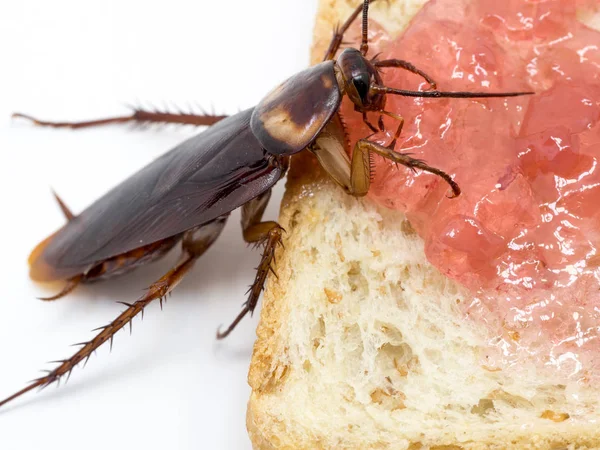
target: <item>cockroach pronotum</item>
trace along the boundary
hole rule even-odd
[[[291,156],[304,150],[312,152],[328,175],[351,196],[365,196],[369,189],[373,154],[410,168],[428,172],[449,184],[452,198],[460,194],[460,187],[442,170],[393,149],[405,122],[399,114],[385,109],[386,95],[435,98],[468,98],[511,97],[533,94],[529,92],[450,92],[438,90],[434,80],[407,61],[367,59],[369,0],[365,0],[335,32],[322,62],[291,77],[272,91],[256,106],[231,116],[159,113],[137,109],[132,115],[85,122],[46,122],[16,113],[41,126],[81,128],[113,123],[138,122],[187,124],[209,126],[206,131],[189,139],[154,161],[110,191],[77,216],[57,195],[56,199],[67,223],[35,247],[29,258],[31,279],[42,282],[65,281],[63,291],[44,300],[54,300],[66,295],[79,285],[113,278],[160,258],[177,245],[181,245],[181,255],[175,266],[152,284],[140,299],[126,304],[123,312],[109,324],[98,329],[97,334],[56,367],[21,390],[0,402],[1,406],[35,388],[50,385],[69,375],[75,366],[84,361],[103,343],[111,343],[116,332],[125,327],[151,303],[163,300],[192,268],[194,264],[219,236],[231,211],[241,206],[243,240],[265,248],[246,302],[239,314],[226,329],[217,331],[218,340],[228,336],[244,316],[254,311],[284,231],[275,221],[261,221],[272,188],[285,174]],[[384,146],[364,138],[357,142],[350,158],[347,152],[344,126],[338,114],[343,96],[348,96],[372,132],[384,131],[383,115],[394,118],[398,124],[389,145]],[[380,73],[382,68],[407,70],[423,78],[431,88],[425,91],[402,90],[384,85]],[[362,11],[362,41],[359,49],[347,48],[339,53],[344,34]],[[367,113],[375,113],[380,119],[373,125]]]

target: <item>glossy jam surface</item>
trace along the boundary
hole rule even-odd
[[[386,206],[405,211],[418,233],[425,239],[427,258],[444,273],[466,286],[473,294],[472,302],[463,306],[466,317],[488,323],[496,336],[490,343],[498,349],[485,362],[488,366],[515,364],[524,358],[583,382],[600,381],[600,137],[600,34],[578,20],[584,10],[594,8],[597,0],[434,0],[426,5],[399,39],[389,42],[382,38],[371,54],[381,51],[380,59],[401,58],[410,61],[435,79],[439,90],[472,91],[536,91],[536,96],[507,99],[472,100],[462,99],[415,99],[388,95],[386,109],[402,115],[407,120],[395,150],[410,153],[451,174],[464,191],[460,197],[448,199],[449,189],[443,180],[426,173],[412,173],[377,157],[375,178],[370,191],[371,198]],[[385,69],[384,84],[397,88],[426,90],[427,84],[415,75],[396,69]],[[352,141],[372,134],[347,101],[342,110]],[[396,122],[385,118],[386,132],[370,138],[386,145]]]

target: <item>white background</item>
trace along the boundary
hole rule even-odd
[[[68,345],[92,338],[91,329],[111,321],[123,308],[115,300],[134,301],[148,284],[167,270],[175,255],[131,275],[99,285],[81,287],[66,298],[47,304],[34,298],[55,293],[62,286],[43,287],[28,280],[26,258],[35,244],[62,224],[63,219],[49,192],[52,186],[76,213],[134,171],[198,130],[191,128],[167,128],[143,131],[117,126],[77,131],[38,128],[8,118],[14,110],[49,119],[88,119],[126,113],[125,102],[148,102],[161,107],[166,100],[184,107],[188,101],[229,114],[253,105],[276,84],[307,65],[317,0],[172,0],[168,1],[116,0],[3,0],[0,4],[0,192],[1,208],[0,397],[6,397],[51,366],[44,362],[67,357],[75,350]],[[222,236],[175,291],[162,313],[157,304],[149,306],[143,322],[136,318],[131,338],[125,330],[117,335],[112,353],[102,347],[84,369],[76,369],[67,385],[30,393],[0,410],[0,449],[250,449],[245,427],[245,409],[250,390],[246,378],[258,318],[246,319],[226,342],[215,342],[217,325],[231,321],[238,312],[260,256],[241,242],[238,212],[232,216]],[[268,218],[275,218],[284,185],[280,183],[268,211]]]

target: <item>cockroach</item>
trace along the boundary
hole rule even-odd
[[[265,248],[254,280],[241,311],[226,329],[217,331],[217,339],[226,338],[247,314],[254,311],[285,231],[276,221],[261,221],[273,187],[285,174],[291,156],[305,150],[311,151],[330,178],[349,194],[358,197],[366,195],[370,185],[373,155],[377,155],[413,170],[421,170],[441,178],[449,185],[452,198],[460,194],[460,187],[447,173],[407,154],[393,150],[405,123],[400,114],[385,110],[386,95],[432,98],[482,98],[523,96],[533,92],[451,92],[438,90],[434,80],[409,62],[397,59],[383,60],[368,57],[368,18],[369,0],[364,0],[343,25],[336,29],[322,62],[292,76],[273,90],[254,107],[231,116],[179,114],[138,109],[131,115],[84,122],[46,122],[21,114],[14,114],[42,126],[78,128],[130,122],[188,124],[209,127],[204,132],[187,140],[134,174],[76,216],[57,195],[56,199],[67,223],[36,246],[29,257],[30,277],[39,282],[64,281],[64,289],[46,300],[62,298],[80,285],[114,278],[160,258],[176,246],[181,245],[180,259],[168,272],[151,284],[143,296],[131,303],[122,302],[126,309],[111,322],[99,328],[97,334],[51,371],[1,402],[2,406],[33,389],[50,385],[69,375],[76,365],[87,360],[96,349],[107,342],[111,345],[116,332],[127,326],[152,302],[162,302],[219,236],[231,211],[241,207],[243,240]],[[348,96],[372,132],[384,131],[383,116],[393,117],[398,123],[390,143],[385,146],[364,138],[357,141],[349,158],[344,125],[338,113],[343,96]],[[383,68],[405,70],[424,78],[430,89],[421,92],[384,86],[380,72]],[[346,48],[338,54],[345,33],[362,11],[362,41],[359,49]],[[379,116],[377,124],[370,123],[368,113]]]

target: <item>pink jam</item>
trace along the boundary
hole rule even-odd
[[[533,90],[536,96],[507,99],[474,100],[456,99],[418,99],[388,96],[386,109],[400,114],[407,120],[396,150],[407,152],[452,175],[462,189],[461,197],[448,199],[450,190],[443,180],[426,173],[414,173],[375,156],[376,175],[369,196],[382,205],[405,211],[418,233],[424,238],[427,258],[445,274],[461,283],[473,293],[473,300],[463,305],[466,316],[487,323],[497,338],[491,342],[500,352],[489,352],[487,366],[514,364],[533,357],[541,365],[584,382],[600,379],[600,167],[600,34],[578,21],[578,13],[594,7],[598,0],[435,0],[427,4],[400,38],[392,42],[380,38],[370,54],[382,51],[379,59],[398,58],[407,59],[434,78],[440,90],[499,92]],[[421,78],[401,70],[387,69],[384,74],[385,85],[408,89],[427,89],[427,84]],[[342,109],[353,141],[372,134],[347,101]],[[370,138],[386,145],[397,123],[386,118],[387,131]]]

